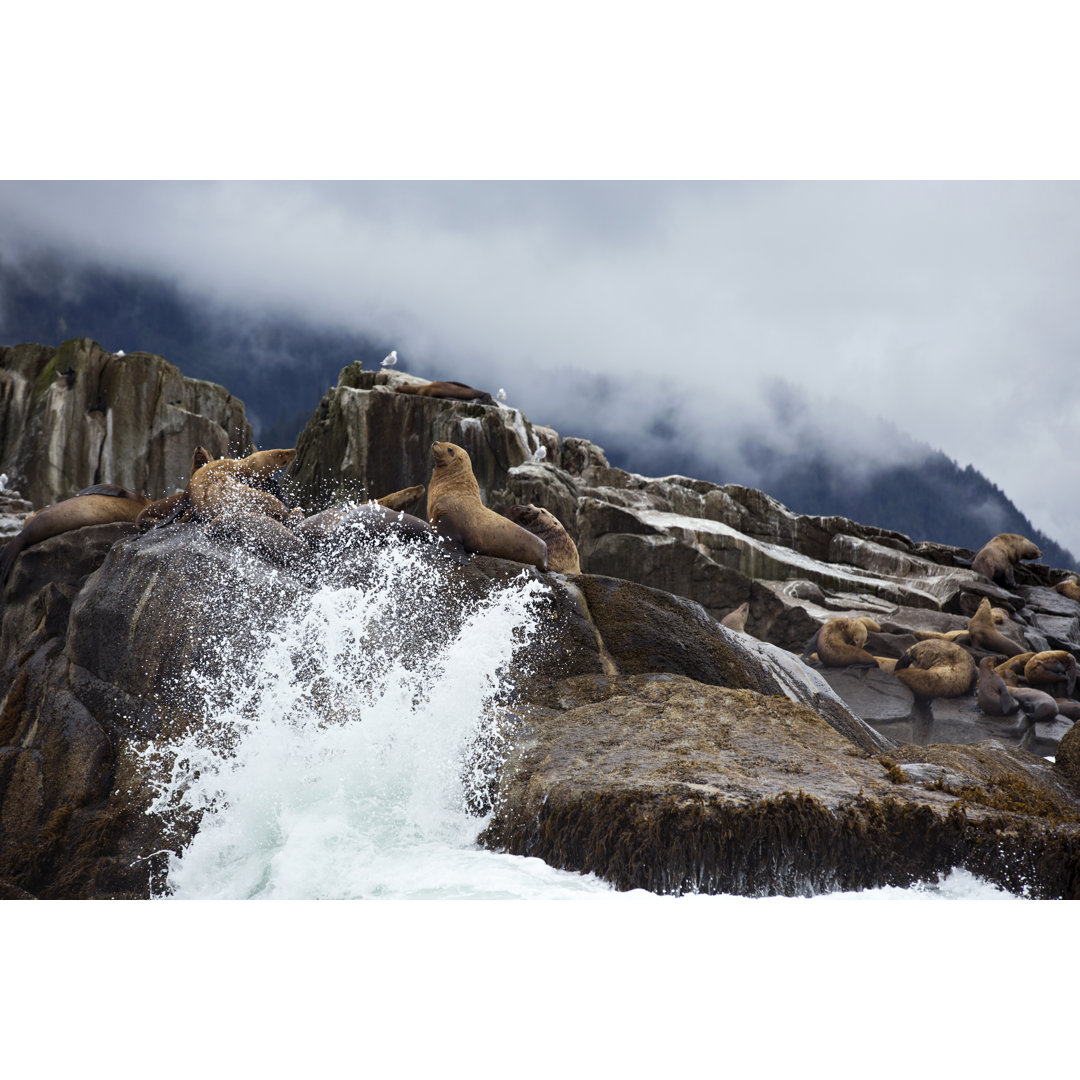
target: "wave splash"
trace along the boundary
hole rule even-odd
[[[553,870],[539,861],[479,851],[474,842],[490,811],[489,784],[505,749],[505,704],[511,666],[520,667],[540,625],[538,606],[547,586],[526,575],[485,595],[460,595],[443,566],[406,544],[390,542],[369,558],[362,585],[326,584],[285,604],[254,650],[223,638],[207,642],[206,653],[213,661],[191,675],[203,718],[176,739],[149,746],[142,755],[156,794],[148,811],[160,815],[178,837],[194,836],[168,862],[167,881],[158,894],[181,898],[352,898],[382,896],[540,896],[567,890],[608,891],[597,879]]]

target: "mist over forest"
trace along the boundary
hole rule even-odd
[[[603,447],[612,465],[649,476],[680,474],[717,483],[738,483],[762,489],[798,513],[841,516],[904,533],[915,540],[931,540],[976,550],[997,532],[1019,532],[1035,540],[1050,565],[1077,568],[1075,556],[1034,527],[992,480],[970,466],[963,468],[940,451],[870,416],[820,422],[795,388],[778,381],[768,399],[768,421],[758,423],[725,454],[698,450],[717,443],[698,434],[702,420],[681,409],[679,399],[659,394],[631,427],[617,377],[576,373],[555,415],[529,415],[529,420],[555,428],[563,436],[583,436]],[[258,446],[290,446],[342,368],[358,360],[371,370],[396,343],[254,306],[243,308],[184,291],[168,279],[70,259],[54,251],[42,250],[28,258],[0,260],[0,345],[32,341],[53,346],[72,337],[90,337],[110,351],[149,352],[162,356],[188,376],[218,382],[245,402]],[[409,357],[399,367],[423,378],[456,378],[455,373]],[[854,453],[854,443],[877,453]]]

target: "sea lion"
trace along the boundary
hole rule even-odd
[[[1050,650],[1037,653],[1026,662],[1024,668],[1024,677],[1029,683],[1040,687],[1055,688],[1059,693],[1064,690],[1063,696],[1071,697],[1074,691],[1077,675],[1077,661],[1071,653],[1064,650]]]
[[[1043,557],[1040,550],[1033,542],[1018,534],[1004,533],[994,537],[976,554],[971,569],[993,581],[1003,578],[1010,587],[1015,587],[1014,565],[1025,559],[1037,559]]]
[[[739,632],[744,633],[749,611],[749,602],[744,602],[720,620],[720,624],[728,628]]]
[[[1010,690],[1011,695],[1015,698],[1028,718],[1033,721],[1052,719],[1058,712],[1057,703],[1053,696],[1043,691],[1029,687],[1015,687]]]
[[[970,618],[968,627],[972,643],[975,647],[1007,656],[1016,656],[1026,651],[1024,646],[1018,644],[997,630],[989,599],[984,597],[981,601],[976,611]]]
[[[960,644],[968,644],[971,640],[971,635],[969,631],[964,628],[945,632],[931,631],[913,631],[913,636],[918,640],[930,640],[934,639],[951,641]]]
[[[398,385],[395,389],[399,393],[468,401],[478,401],[482,403],[494,405],[494,400],[489,393],[455,381],[434,381],[423,385],[411,384]]]
[[[893,673],[916,694],[923,697],[959,697],[968,691],[976,677],[975,663],[969,653],[960,646],[944,640],[928,640],[916,642],[898,660]]]
[[[855,619],[839,618],[829,620],[823,625],[807,647],[807,652],[815,645],[821,663],[828,666],[878,666],[876,658],[863,648],[870,630],[879,631],[881,626],[868,617],[860,617]]]
[[[1055,697],[1058,713],[1073,721],[1080,720],[1080,701],[1071,698]]]
[[[993,657],[986,656],[980,661],[978,669],[978,702],[982,711],[989,715],[1007,715],[1019,709],[1019,702],[1012,697],[1005,682],[993,669]]]
[[[425,485],[414,485],[389,494],[375,500],[379,505],[394,511],[403,511],[418,501],[425,494]]]
[[[1061,582],[1053,586],[1054,590],[1074,601],[1080,602],[1080,582],[1074,577]]]
[[[395,535],[408,539],[436,542],[440,539],[427,521],[401,511],[396,511],[375,502],[358,504],[344,504],[332,507],[311,516],[293,526],[293,532],[311,545],[318,547],[342,527],[357,526],[370,536]]]
[[[288,527],[280,521],[260,511],[242,508],[227,510],[218,515],[205,525],[204,532],[208,538],[230,541],[252,552],[263,560],[279,564],[311,557],[310,547]]]
[[[292,511],[275,496],[252,485],[249,481],[264,482],[292,461],[296,453],[295,449],[274,449],[255,452],[242,459],[225,458],[207,462],[195,471],[190,478],[187,491],[192,509],[197,517],[210,520],[229,510],[249,510],[259,512],[281,521],[303,519],[302,511]]]
[[[574,542],[560,521],[547,509],[531,504],[516,504],[503,512],[503,516],[542,539],[547,546],[549,570],[564,574],[580,574],[581,570],[578,550]]]
[[[187,488],[167,497],[150,503],[138,517],[136,524],[140,532],[146,532],[153,528],[170,524],[174,522],[188,520],[191,516],[192,510]],[[198,446],[193,452],[192,460],[189,472],[189,480],[204,465],[215,459],[204,447]]]
[[[533,565],[542,571],[547,569],[547,546],[544,540],[483,505],[468,453],[462,447],[446,442],[434,442],[432,446],[433,471],[429,485],[427,505],[429,523],[440,534],[460,543],[467,552],[494,556]]]
[[[95,494],[77,495],[36,512],[24,525],[20,532],[9,541],[0,554],[0,589],[5,584],[17,557],[26,548],[58,534],[91,525],[128,521],[134,523],[150,500],[144,496],[132,493],[131,497],[108,494]]]

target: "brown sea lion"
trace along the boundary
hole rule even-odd
[[[72,498],[89,495],[97,495],[129,499],[138,499],[142,497],[136,492],[123,486],[109,483],[102,483],[89,486],[76,492]],[[24,528],[42,511],[33,511],[22,522]]]
[[[292,461],[296,453],[295,449],[274,449],[255,452],[242,459],[220,459],[206,463],[195,471],[189,481],[187,491],[192,510],[200,519],[211,520],[226,511],[237,510],[249,510],[262,513],[281,521],[303,519],[302,511],[292,511],[274,495],[250,485],[249,481],[264,482]]]
[[[547,546],[549,570],[565,574],[581,574],[579,554],[574,542],[560,521],[547,509],[531,504],[515,504],[502,513],[506,518],[542,539]]]
[[[389,494],[375,500],[379,505],[394,511],[403,511],[417,502],[425,494],[425,485],[414,485]]]
[[[982,711],[989,715],[1007,715],[1019,709],[1019,702],[1012,697],[1005,682],[993,669],[993,657],[986,656],[980,661],[978,669],[978,702]]]
[[[1057,715],[1058,709],[1054,697],[1044,691],[1029,687],[1012,687],[1010,692],[1030,720],[1035,721],[1050,719]]]
[[[138,517],[136,524],[140,532],[145,532],[153,528],[189,519],[192,513],[190,499],[186,489],[150,503]],[[194,450],[189,473],[189,480],[204,465],[215,459],[205,448],[199,446]]]
[[[1074,601],[1080,602],[1080,584],[1075,577],[1061,582],[1053,586],[1054,590]]]
[[[1071,653],[1064,650],[1049,650],[1036,653],[1026,662],[1024,668],[1024,678],[1032,685],[1055,690],[1063,696],[1071,697],[1074,692],[1077,674],[1077,661]]]
[[[930,640],[934,639],[951,641],[960,644],[967,644],[971,642],[971,636],[969,631],[958,629],[946,632],[928,631],[914,631],[913,636],[918,640]]]
[[[720,620],[720,624],[730,629],[744,633],[749,611],[749,602],[744,602]]]
[[[893,673],[916,694],[923,697],[955,697],[966,694],[976,677],[975,663],[969,653],[960,646],[944,640],[925,640],[912,645],[898,660]]]
[[[828,666],[877,666],[877,659],[862,647],[866,642],[869,630],[880,631],[880,626],[867,616],[854,619],[844,618],[832,619],[823,624],[816,636],[816,649],[821,662]]]
[[[490,394],[456,381],[434,381],[423,385],[411,384],[398,385],[395,389],[399,393],[468,401],[478,401],[485,404],[495,404],[494,400]]]
[[[968,627],[972,643],[975,647],[1007,656],[1016,656],[1026,651],[1024,646],[1018,644],[997,630],[989,599],[984,597],[976,611],[970,618]]]
[[[1080,720],[1080,701],[1071,698],[1055,697],[1058,713],[1073,721]]]
[[[25,548],[56,535],[90,525],[127,521],[134,522],[150,500],[140,494],[129,497],[108,494],[77,495],[36,512],[16,536],[9,541],[0,554],[0,589],[5,584],[17,557]]]
[[[432,446],[433,471],[429,485],[427,505],[429,522],[438,533],[460,544],[470,553],[484,554],[530,564],[541,570],[547,570],[547,546],[544,540],[483,505],[468,453],[462,447],[446,442],[434,442]]]
[[[1005,533],[994,536],[976,555],[972,564],[972,569],[991,580],[1003,579],[1011,587],[1015,587],[1014,565],[1025,559],[1037,559],[1043,557],[1040,550],[1033,542],[1018,534]]]

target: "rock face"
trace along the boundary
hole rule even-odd
[[[216,384],[187,378],[162,358],[141,352],[116,357],[89,339],[71,339],[57,348],[35,345],[0,347],[0,470],[27,501],[39,509],[97,483],[118,484],[158,499],[187,484],[193,448],[201,444],[215,456],[241,456],[250,450],[252,433],[241,402]]]
[[[449,561],[433,547],[420,557],[440,560],[446,584],[400,647],[423,649],[428,631],[460,616],[461,605],[525,574],[544,585],[541,632],[507,702],[513,721],[511,752],[492,782],[493,815],[481,841],[494,849],[539,856],[556,866],[595,872],[620,887],[789,894],[910,882],[959,864],[1011,889],[1037,896],[1080,897],[1080,783],[1070,729],[971,715],[968,699],[921,701],[885,671],[817,670],[792,655],[827,617],[870,614],[882,628],[866,644],[877,655],[898,657],[919,629],[961,629],[984,595],[1011,613],[1000,629],[1024,643],[1075,649],[1070,630],[1080,608],[1048,588],[1056,576],[1044,567],[1019,566],[1017,592],[1005,592],[958,563],[971,555],[837,519],[798,517],[757,491],[672,477],[654,481],[611,469],[596,446],[533,426],[512,409],[393,393],[398,374],[349,369],[305,429],[288,481],[293,497],[311,512],[343,492],[380,494],[428,480],[431,441],[452,441],[469,449],[488,505],[535,502],[557,515],[578,544],[585,573],[563,577],[484,557]],[[321,565],[298,545],[252,547],[191,522],[137,535],[129,524],[95,526],[54,537],[23,551],[5,588],[0,629],[0,897],[142,897],[160,882],[165,849],[180,849],[198,823],[170,827],[145,812],[151,797],[145,741],[199,729],[205,718],[192,674],[222,667],[215,643],[226,640],[237,671],[258,646],[259,631],[331,574],[363,588],[375,554]],[[717,618],[744,601],[750,602],[749,635],[721,628]],[[1061,740],[1062,766],[1043,760]],[[953,745],[931,745],[945,731]]]
[[[917,640],[916,632],[962,630],[985,596],[1010,613],[1001,631],[1026,650],[1065,649],[1080,657],[1080,605],[1049,588],[1065,573],[1029,563],[1018,566],[1016,592],[1003,590],[969,568],[974,552],[933,543],[914,543],[904,535],[840,518],[797,515],[762,492],[735,484],[718,485],[679,476],[650,479],[610,467],[602,450],[583,439],[565,439],[506,407],[397,394],[395,385],[421,381],[399,372],[365,372],[356,365],[346,369],[301,436],[289,477],[295,499],[310,512],[343,495],[378,495],[430,479],[430,442],[451,441],[469,450],[485,504],[501,512],[515,503],[534,503],[554,513],[576,543],[584,573],[631,581],[695,601],[715,620],[748,602],[747,635],[798,653],[828,618],[870,616],[883,627],[866,646],[875,655],[896,659]],[[979,711],[974,693],[950,703],[920,701],[887,671],[866,678],[849,669],[822,668],[821,674],[855,713],[891,738],[921,743],[974,742],[989,737],[1042,754],[1052,755],[1069,721],[1038,725],[987,717]]]
[[[903,886],[962,864],[1016,891],[1028,887],[1038,895],[1075,895],[1080,821],[1075,794],[1046,762],[993,742],[925,751],[908,746],[878,757],[861,752],[805,706],[748,691],[706,686],[680,676],[651,674],[626,677],[581,676],[561,684],[560,711],[526,712],[505,772],[503,801],[481,840],[498,849],[541,858],[555,866],[594,872],[620,887],[677,893],[688,891],[796,895],[890,883]],[[1034,808],[1065,824],[1056,829],[1029,831]]]

